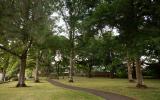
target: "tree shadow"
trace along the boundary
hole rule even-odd
[[[136,86],[134,87],[128,87],[126,88],[134,89],[147,90],[156,89],[156,90],[160,88],[153,87],[141,88],[137,88]]]
[[[30,86],[20,87],[12,86],[14,87],[7,87],[10,88],[29,88],[34,86]]]

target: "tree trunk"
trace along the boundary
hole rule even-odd
[[[64,74],[65,70],[63,68],[62,70],[62,75],[63,77],[62,78],[64,79]],[[64,66],[64,65],[63,64],[63,66]]]
[[[112,68],[110,72],[110,78],[112,79],[116,76],[114,75],[116,68],[115,70],[115,66],[112,66]]]
[[[41,82],[39,80],[39,72],[38,74],[39,68],[39,58],[38,57],[39,55],[37,53],[36,64],[35,68],[36,66],[35,71],[35,81],[34,79],[35,83]]]
[[[2,67],[2,82],[5,82],[6,80],[6,69],[8,68],[9,64],[9,56],[6,60],[4,67],[3,69]]]
[[[131,63],[128,59],[127,65],[128,69],[128,78],[129,82],[133,82],[134,81],[132,75],[132,68]]]
[[[7,81],[5,79],[6,75],[6,71],[3,67],[2,74],[2,82],[3,82]]]
[[[70,65],[69,78],[69,82],[73,82],[73,68],[74,64],[73,55],[73,50],[71,50],[70,55]]]
[[[132,75],[133,79],[136,79],[136,71],[135,62],[133,60],[133,62],[132,65],[133,63],[132,68]]]
[[[142,75],[141,64],[140,59],[136,59],[136,73],[137,83],[136,87],[141,88],[145,88],[147,86],[143,85],[143,79]]]
[[[56,63],[56,67],[57,77],[55,78],[59,79],[59,62]]]
[[[92,76],[91,71],[92,73],[92,67],[93,66],[89,65],[88,77],[91,78]]]
[[[20,59],[20,69],[18,82],[17,87],[26,87],[25,80],[25,72],[26,64],[27,54],[24,54]]]

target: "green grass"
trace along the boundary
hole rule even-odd
[[[138,100],[160,100],[160,80],[144,80],[145,84],[149,87],[146,89],[141,89],[135,88],[136,84],[137,83],[129,83],[127,79],[115,79],[99,78],[91,78],[79,77],[75,77],[74,80],[76,82],[72,83],[68,83],[67,77],[66,79],[60,79],[59,81],[66,84],[80,87],[90,88],[99,90],[112,92],[114,93],[121,94],[127,96],[132,97]]]
[[[31,81],[27,81],[27,85],[31,87],[17,88],[15,86],[17,82],[11,82],[3,84],[0,84],[0,100],[102,100],[102,98],[96,96],[88,93],[76,91],[65,89],[58,87],[55,86],[51,84],[46,81],[42,81],[42,83],[34,83]]]

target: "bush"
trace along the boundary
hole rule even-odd
[[[151,78],[159,78],[160,80],[160,64],[158,63],[152,63],[154,64],[150,64],[150,66],[148,66],[143,70],[143,74],[146,76],[150,76],[148,78],[150,77]]]
[[[127,72],[125,67],[120,67],[116,69],[116,77],[121,78],[127,78]]]

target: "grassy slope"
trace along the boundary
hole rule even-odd
[[[105,91],[109,91],[115,93],[116,93],[128,96],[135,98],[139,100],[160,100],[160,80],[145,80],[145,84],[150,88],[144,89],[139,89],[135,88],[135,83],[130,83],[126,80],[128,79],[114,79],[98,78],[88,78],[80,77],[76,77],[74,83],[69,83],[67,82],[67,78],[64,80],[61,79],[60,82],[62,82],[66,84],[71,85],[82,87],[91,88],[100,90]]]
[[[31,87],[19,88],[15,88],[16,82],[12,82],[3,84],[0,84],[0,100],[76,100],[102,100],[102,98],[83,92],[80,92],[76,91],[68,90],[58,87],[56,87],[45,81],[44,81],[41,83],[34,83],[29,81],[28,83],[27,81],[27,85]]]

